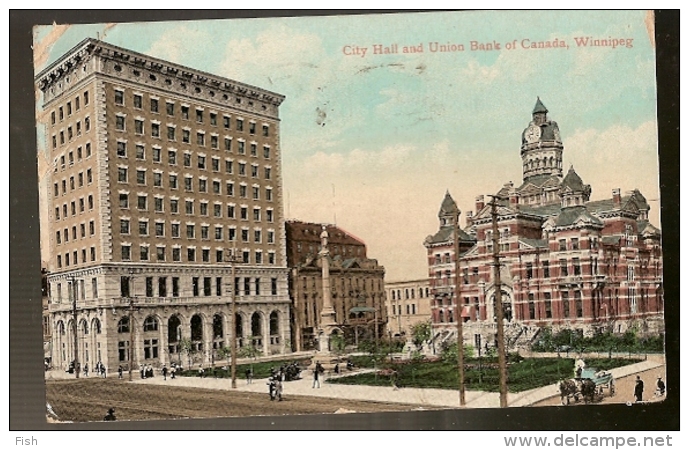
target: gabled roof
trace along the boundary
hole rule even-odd
[[[559,177],[555,175],[541,174],[542,175],[537,175],[526,178],[521,185],[515,190],[520,193],[532,185],[537,188],[540,188],[548,186],[559,186],[561,182]]]
[[[535,239],[520,237],[519,239],[519,243],[532,248],[547,248],[548,244],[547,240],[543,239]]]
[[[561,206],[559,202],[554,204],[540,206],[519,205],[519,211],[526,214],[544,217],[549,217],[554,216],[559,214],[561,210]]]
[[[562,209],[559,215],[554,219],[554,226],[559,227],[572,225],[580,222],[592,225],[603,226],[604,224],[601,220],[590,213],[585,206],[576,206]]]
[[[643,220],[641,221],[637,221],[637,226],[639,235],[643,237],[660,237],[661,233],[659,229],[653,225],[647,220]]]
[[[592,213],[597,214],[610,211],[619,210],[625,210],[633,212],[638,212],[640,208],[634,200],[632,196],[623,196],[618,206],[612,198],[603,200],[586,202],[586,206]]]
[[[454,237],[454,226],[446,226],[440,228],[438,232],[431,236],[427,237],[425,244],[431,244],[444,243],[452,241]],[[475,239],[460,228],[459,231],[459,239],[461,243],[463,241],[468,242],[475,242]]]
[[[620,236],[605,236],[601,238],[601,241],[605,244],[614,244],[616,245],[620,243]]]

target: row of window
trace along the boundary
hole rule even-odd
[[[153,251],[148,244],[139,245],[138,261],[151,261],[166,262],[170,256],[172,262],[183,262],[183,253],[182,248],[178,246],[172,247],[171,254],[168,255],[166,246],[157,245]],[[209,248],[202,248],[198,253],[196,247],[187,247],[184,262],[204,262],[208,263],[212,262],[221,263],[225,263],[225,249],[220,248],[213,250]],[[248,250],[244,250],[240,252],[241,258],[241,262],[247,264],[267,264],[272,265],[276,264],[276,255],[274,251],[267,252],[267,258],[264,258],[264,252],[256,249],[253,253],[253,261],[251,257],[252,253]],[[121,253],[122,261],[134,261],[133,247],[129,244],[121,244]]]
[[[59,121],[63,121],[65,117],[65,111],[67,117],[71,116],[73,112],[72,105],[74,105],[74,111],[79,111],[82,96],[81,95],[74,97],[74,99],[69,101],[63,106],[59,106],[57,110],[57,114],[59,118]],[[89,103],[89,92],[85,91],[83,94],[83,103],[86,107]],[[55,125],[57,120],[56,117],[56,111],[51,111],[51,125]]]
[[[61,195],[66,195],[68,191],[68,185],[69,187],[69,192],[82,187],[86,184],[90,184],[93,182],[93,178],[92,169],[88,168],[85,172],[81,171],[75,176],[73,175],[68,178],[70,179],[62,179],[60,183],[56,182],[54,184],[54,197]]]
[[[64,261],[63,259],[63,255],[56,255],[57,268],[63,268],[63,260],[65,268],[71,265],[75,265],[79,264],[78,256],[79,252],[75,250],[71,254],[67,251],[64,255]],[[96,260],[96,248],[92,246],[89,251],[90,261],[92,262]],[[87,263],[87,249],[83,248],[85,249],[81,249],[81,263]]]
[[[136,184],[142,186],[148,185],[147,174],[148,170],[144,168],[136,168]],[[129,183],[129,166],[118,166],[117,179],[119,183]],[[164,187],[164,172],[153,169],[153,187]],[[197,187],[198,191],[204,193],[209,192],[209,180],[204,176],[199,176]],[[184,177],[184,191],[194,192],[194,176],[187,174]],[[212,179],[210,185],[211,192],[215,194],[222,194],[222,180],[218,179]],[[175,173],[168,174],[169,189],[179,189],[179,175]],[[234,181],[225,181],[226,195],[234,195]],[[247,176],[246,163],[239,162],[238,167],[238,172],[240,176]],[[252,178],[258,178],[259,166],[253,164],[250,166]],[[271,179],[271,167],[264,167],[264,177],[267,181]],[[226,172],[231,174],[233,169],[233,161],[229,160],[226,163]]]
[[[407,304],[406,307],[406,315],[415,315],[416,313],[416,304]],[[403,315],[402,311],[403,311],[402,305],[396,306],[398,305],[393,304],[392,307],[392,315]]]
[[[236,213],[237,209],[235,203],[228,203],[224,209],[223,204],[219,202],[213,202],[211,211],[211,204],[207,201],[203,200],[199,202],[198,215],[208,217],[211,215],[216,218],[223,218],[223,211],[227,212],[225,217],[231,219],[237,219]],[[148,194],[137,194],[136,201],[136,209],[140,211],[149,211]],[[153,199],[153,211],[157,213],[161,213],[165,212],[165,197],[156,195]],[[120,209],[125,210],[130,209],[130,194],[126,192],[119,192],[119,205]],[[184,211],[186,215],[197,215],[194,199],[184,199]],[[180,200],[177,198],[171,198],[169,202],[169,211],[173,214],[180,214]],[[239,207],[239,218],[242,220],[249,220],[249,208],[246,204]],[[254,221],[258,222],[262,220],[261,207],[256,206],[252,209],[253,213],[252,217]],[[265,220],[269,223],[274,222],[274,210],[268,207],[265,212]],[[267,190],[266,197],[272,201],[272,191]],[[253,199],[258,199],[257,193]],[[92,207],[92,201],[88,204]]]
[[[416,294],[416,288],[404,288],[404,299],[414,299]],[[389,292],[391,292],[391,300],[402,300],[402,289],[393,289]],[[418,291],[418,298],[429,297],[430,293],[430,289],[428,287],[424,288],[419,286]]]
[[[171,277],[171,289],[168,289],[168,277],[145,277],[145,297],[179,297],[181,290],[180,277]],[[190,277],[191,296],[223,296],[226,290],[223,277]],[[235,295],[261,295],[266,282],[260,278],[240,277],[235,277],[234,281]],[[126,298],[137,295],[133,291],[131,277],[121,276],[120,285],[121,296]],[[270,295],[278,295],[278,278],[270,278]],[[144,331],[154,331],[158,329],[156,324],[149,323],[148,328],[144,322]]]
[[[92,143],[88,142],[85,145],[85,157],[84,154],[83,146],[78,146],[76,150],[76,162],[81,162],[83,158],[88,158],[92,155],[91,144]],[[54,172],[57,173],[58,169],[58,160],[59,162],[60,170],[64,171],[66,168],[66,157],[63,153],[59,158],[55,158],[54,163]],[[67,155],[69,166],[73,166],[75,162],[75,158],[74,151],[70,150]]]
[[[81,121],[76,121],[75,126],[69,125],[66,130],[61,130],[57,133],[52,135],[52,148],[55,149],[58,147],[58,141],[60,146],[64,145],[67,142],[71,142],[74,138],[82,135],[82,125]],[[90,117],[86,116],[84,119],[84,124],[83,128],[85,133],[91,131],[91,124]]]
[[[214,239],[220,241],[224,239],[223,233],[224,227],[220,225],[211,226],[207,225],[202,225],[199,227],[201,240],[210,240],[210,234],[213,229]],[[146,218],[138,220],[138,230],[139,236],[149,236],[149,222]],[[165,237],[166,233],[165,221],[161,221],[156,220],[154,224],[154,233],[156,237]],[[124,235],[128,235],[132,234],[130,219],[120,219],[120,234]],[[171,222],[169,231],[172,238],[180,238],[182,226],[179,222]],[[196,224],[187,222],[184,226],[186,231],[185,236],[189,239],[196,239]],[[227,235],[228,241],[237,241],[237,229],[234,225],[227,227]],[[253,231],[253,243],[263,243],[263,230],[256,227]],[[250,242],[251,230],[247,227],[240,230],[241,242]],[[275,244],[275,233],[273,229],[266,232],[266,243],[271,244]]]
[[[166,128],[168,141],[177,142],[177,126],[167,123]],[[145,132],[144,119],[134,119],[134,131],[136,135],[144,136]],[[198,146],[205,147],[207,142],[206,132],[202,130],[197,130],[195,142]],[[154,138],[161,138],[161,124],[153,121],[150,125],[150,135]],[[189,128],[183,128],[181,134],[181,142],[187,144],[191,144],[191,136],[192,130]],[[220,149],[220,136],[216,134],[210,134],[210,148],[215,149]],[[243,155],[247,154],[246,141],[242,139],[237,139],[237,154]],[[121,115],[116,117],[116,128],[120,131],[126,131],[125,116]],[[232,137],[228,136],[223,136],[223,147],[225,151],[233,151]],[[249,155],[253,157],[258,157],[258,144],[255,142],[249,142]],[[269,145],[263,145],[263,149],[262,154],[265,159],[270,159],[271,155],[271,150]]]
[[[55,221],[58,221],[62,219],[66,219],[70,216],[70,212],[72,217],[84,213],[87,207],[90,212],[94,207],[94,196],[90,194],[86,197],[82,197],[77,200],[72,200],[69,204],[69,209],[67,203],[64,203],[61,207],[56,205],[55,210]]]
[[[116,145],[116,153],[119,158],[128,158],[130,154],[127,140],[119,139]],[[138,160],[146,160],[146,148],[144,143],[136,143],[134,156]],[[151,152],[152,162],[161,163],[163,152],[160,146],[153,145]],[[167,153],[167,162],[171,165],[178,165],[177,149],[173,148],[168,148]],[[197,167],[203,170],[207,170],[207,157],[200,153],[197,157]],[[182,164],[186,167],[192,167],[191,154],[193,153],[189,150],[185,150],[183,156]],[[220,157],[211,157],[211,169],[215,171],[220,171]],[[246,155],[246,150],[245,141],[239,139],[238,144],[238,154],[242,155]],[[253,157],[258,157],[257,143],[252,142],[249,146],[250,150],[249,155]],[[270,159],[272,155],[270,146],[264,144],[262,154],[265,159]],[[225,137],[225,149],[231,152],[232,146],[232,139]],[[217,148],[216,141],[217,136],[212,136],[211,143],[211,148]],[[228,173],[232,172],[227,164],[225,168]],[[226,157],[227,162],[232,160]]]
[[[153,97],[149,97],[148,108],[151,113],[157,114],[161,112],[161,103],[159,98]],[[134,109],[143,109],[144,105],[144,99],[142,94],[133,93],[132,100]],[[116,105],[121,106],[125,106],[125,94],[123,90],[115,89],[114,94],[114,100]],[[165,114],[170,117],[175,117],[177,109],[174,101],[165,101]],[[204,123],[206,115],[205,110],[199,107],[194,108],[195,116],[196,123]],[[180,116],[183,120],[190,120],[190,106],[182,104],[179,108]],[[218,126],[219,120],[218,113],[211,111],[208,114],[208,123],[212,126]],[[231,129],[231,125],[232,119],[230,115],[223,114],[222,119],[222,126],[226,129]],[[244,132],[244,118],[235,118],[235,131]],[[250,121],[248,125],[248,132],[253,135],[256,134],[257,125],[255,121]],[[267,138],[270,134],[269,124],[262,124],[262,135]]]
[[[86,223],[81,223],[78,228],[76,225],[72,226],[71,231],[71,238],[73,242],[80,238],[82,239],[86,238],[87,234],[86,228]],[[69,228],[65,228],[64,230],[57,230],[55,237],[57,246],[63,243],[61,242],[68,243],[70,240],[70,235]],[[88,224],[88,235],[91,236],[95,235],[95,223],[92,219]],[[76,231],[79,230],[79,233]]]

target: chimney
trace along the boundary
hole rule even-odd
[[[476,197],[476,202],[475,204],[477,213],[481,211],[484,207],[485,205],[484,200],[484,196],[482,195],[480,195]]]
[[[511,206],[516,205],[519,203],[519,195],[516,191],[512,191],[509,195],[509,201]]]
[[[618,188],[612,190],[612,198],[615,206],[618,207],[620,206],[621,202],[621,198],[620,189]]]

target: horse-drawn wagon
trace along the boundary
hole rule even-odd
[[[582,397],[587,404],[603,397],[606,391],[612,397],[615,393],[614,377],[610,372],[602,371],[598,371],[594,368],[582,368],[578,377],[572,379],[562,380],[559,385],[561,401],[562,405],[568,405],[572,397],[577,403]]]

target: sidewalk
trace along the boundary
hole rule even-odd
[[[320,388],[312,388],[313,381],[309,371],[304,371],[302,379],[283,383],[283,396],[294,395],[385,402],[418,405],[420,409],[424,407],[443,408],[457,408],[459,404],[459,395],[458,390],[418,388],[400,388],[372,386],[329,384],[322,380]],[[133,383],[191,387],[224,390],[231,390],[231,379],[187,377],[179,377],[165,380],[157,372],[155,378],[141,379],[136,371],[133,379]],[[559,395],[559,387],[558,383],[522,392],[508,394],[508,404],[511,408],[528,406]],[[465,391],[466,408],[499,408],[499,393]],[[665,363],[655,357],[642,362],[609,370],[616,379],[661,367]],[[268,395],[267,379],[255,379],[251,385],[242,379],[237,379],[237,391],[262,393]],[[74,376],[62,371],[48,371],[45,379],[74,379]],[[107,377],[117,379],[117,372]],[[124,379],[128,381],[128,373],[124,373]],[[359,370],[355,373],[362,373],[369,370]]]

